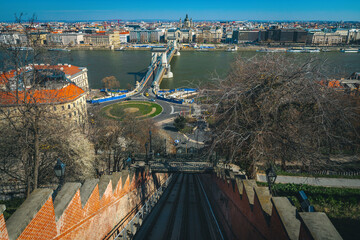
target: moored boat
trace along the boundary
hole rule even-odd
[[[62,51],[69,52],[72,50],[68,49],[56,48],[51,48],[47,50],[50,51]]]
[[[358,53],[359,51],[359,49],[353,49],[347,48],[349,49],[340,49],[340,52],[349,53]]]

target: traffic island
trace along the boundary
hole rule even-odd
[[[162,108],[159,104],[151,102],[139,101],[124,101],[126,102],[121,102],[110,105],[103,108],[102,107],[101,113],[103,116],[107,118],[121,121],[123,119],[127,116],[131,114],[135,116],[136,118],[141,119],[152,118],[158,115],[162,112]]]

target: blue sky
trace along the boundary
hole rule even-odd
[[[120,0],[116,1],[112,0],[72,0],[17,0],[13,1],[5,0],[0,0],[0,21],[10,21],[14,20],[14,14],[24,13],[31,16],[34,12],[39,20],[100,20],[121,19],[125,20],[138,19],[174,19],[184,18],[186,13],[195,20],[329,20],[360,21],[360,0],[345,0],[341,1],[329,0],[323,0],[319,1],[311,0],[296,1],[288,0],[262,0],[252,1],[230,0],[225,1],[205,0],[154,1],[144,0],[136,0],[128,1]]]

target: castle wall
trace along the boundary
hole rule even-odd
[[[53,202],[51,189],[37,189],[30,196],[9,219],[4,223],[2,212],[0,212],[0,240],[15,239],[102,239],[121,221],[127,218],[132,209],[139,205],[161,184],[167,179],[167,174],[149,174],[144,168],[132,171],[124,171],[110,175],[106,175],[99,179],[92,179],[86,180],[83,184],[77,183],[66,183],[58,194]],[[122,222],[126,224],[127,220]]]
[[[216,215],[224,233],[228,239],[304,239],[342,239],[337,231],[328,218],[325,213],[316,212],[312,213],[298,213],[295,207],[284,197],[272,197],[267,187],[259,187],[254,180],[246,180],[245,176],[224,169],[216,168],[216,173],[212,174],[202,175],[201,179]]]

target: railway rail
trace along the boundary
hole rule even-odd
[[[200,179],[197,174],[180,173],[173,177],[173,181],[149,215],[147,216],[139,230],[135,234],[134,239],[224,239],[223,235],[214,213],[205,192]]]

